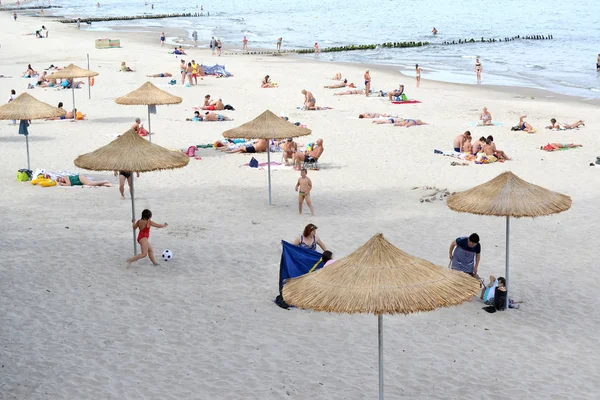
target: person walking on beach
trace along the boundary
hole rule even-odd
[[[302,214],[302,210],[304,201],[305,201],[310,210],[311,213],[314,217],[314,211],[311,200],[310,193],[312,190],[312,181],[307,176],[307,170],[303,168],[301,171],[301,176],[298,180],[295,189],[296,192],[298,192],[298,196],[299,214]]]
[[[214,56],[216,52],[216,41],[214,37],[214,35],[211,39],[210,43],[210,47],[212,56]]]
[[[141,248],[140,254],[130,258],[126,261],[128,265],[147,256],[149,257],[154,266],[158,265],[155,259],[153,249],[149,242],[150,227],[160,228],[164,228],[168,226],[167,222],[163,224],[158,224],[152,221],[152,213],[149,209],[142,210],[141,220],[133,221],[133,229],[139,229],[137,240]]]
[[[420,87],[421,73],[421,67],[420,69],[419,64],[416,64],[415,69],[416,67],[416,86],[419,87]]]
[[[369,69],[367,69],[364,74],[365,86],[365,91],[366,97],[369,97],[371,84],[371,79]]]
[[[16,12],[17,11],[13,12],[13,16],[15,23],[17,20],[17,13]]]
[[[131,193],[131,188],[132,172],[122,171],[114,171],[114,177],[119,176],[119,189],[121,196],[121,200],[125,199],[124,191],[125,183],[126,180],[129,187],[130,195]],[[136,177],[139,178],[140,176],[139,172],[136,172]]]
[[[219,56],[220,58],[222,51],[222,43],[220,39],[221,38],[217,38],[216,40],[217,52],[217,56]]]
[[[248,45],[247,47],[248,40],[246,36],[244,36],[242,41],[243,45],[243,51],[247,53],[248,51]]]
[[[318,55],[320,52],[319,47],[317,42],[315,42],[314,46],[314,50],[315,56],[319,56]]]
[[[482,65],[479,59],[480,58],[476,58],[475,70],[477,78],[477,82],[478,84],[481,83],[481,79]]]
[[[79,17],[77,20],[77,29],[80,30],[81,23],[81,19]]]
[[[279,37],[277,40],[277,50],[278,52],[281,51],[282,39],[283,41],[282,37]]]
[[[164,46],[166,39],[165,33],[163,32],[162,32],[160,37],[161,47]]]
[[[449,257],[451,261],[451,268],[455,270],[463,272],[473,276],[477,275],[480,259],[481,248],[480,239],[477,233],[473,233],[468,237],[459,237],[451,243],[449,250]]]

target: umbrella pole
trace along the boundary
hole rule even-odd
[[[26,143],[27,161],[27,166],[28,170],[31,170],[30,165],[29,145],[28,140],[28,135],[25,135],[26,139]]]
[[[379,363],[379,400],[384,400],[384,383],[383,360],[383,326],[382,315],[380,314],[376,317],[378,317],[378,341]]]
[[[135,211],[134,190],[134,182],[135,176],[134,178],[134,173],[132,170],[131,175],[131,188],[130,186],[131,192],[132,212],[132,221],[136,220],[135,219]],[[137,253],[136,232],[135,228],[133,228],[133,229],[133,239],[134,257]]]
[[[76,119],[75,104],[75,100],[74,83],[75,85],[74,79],[76,78],[73,78],[72,85],[72,91],[73,109],[73,118],[74,122]]]
[[[149,141],[152,142],[151,126],[150,117],[150,105],[148,105],[148,133]]]
[[[92,78],[88,77],[88,91],[89,99],[91,99],[91,87],[90,82],[91,84],[91,79]],[[88,71],[90,70],[89,65],[90,64],[89,59],[89,54],[87,54],[87,67]]]
[[[271,177],[270,158],[270,144],[271,140],[269,138],[268,143],[268,150],[267,148],[268,156],[268,174],[269,194],[269,205],[272,205],[271,185]]]
[[[509,238],[510,222],[510,218],[508,215],[506,218],[506,267],[505,271],[506,289],[506,303],[505,305],[507,311],[509,307]]]

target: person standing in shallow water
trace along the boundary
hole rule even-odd
[[[246,36],[244,36],[242,41],[243,45],[243,50],[244,52],[248,52],[248,45],[247,47],[248,40]]]
[[[477,59],[476,57],[475,70],[477,78],[477,82],[478,84],[481,83],[482,64],[481,63],[478,57]]]
[[[420,87],[421,73],[421,67],[420,69],[419,64],[416,64],[415,69],[416,67],[416,86],[419,87]]]

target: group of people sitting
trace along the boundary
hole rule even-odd
[[[475,143],[472,143],[472,139],[470,131],[465,131],[464,133],[457,136],[454,140],[453,147],[455,152],[464,154],[466,158],[481,161],[485,158],[486,163],[490,163],[498,161],[510,160],[510,159],[503,150],[498,150],[494,141],[493,136],[489,135],[487,138],[483,136],[478,139]]]

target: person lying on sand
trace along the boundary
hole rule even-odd
[[[168,72],[163,72],[165,73],[160,73],[152,75],[147,75],[147,77],[159,78],[160,77],[172,77],[172,74]]]
[[[539,150],[552,151],[558,150],[562,149],[573,148],[583,147],[582,146],[581,144],[565,143],[549,143],[545,146],[541,146]]]
[[[349,90],[337,92],[333,94],[339,96],[344,95],[350,95],[361,94],[365,94],[365,92],[364,90],[354,89],[349,89]]]
[[[250,145],[243,146],[231,151],[226,150],[226,152],[233,154],[234,153],[258,153],[267,151],[268,143],[267,139],[257,139]]]
[[[346,79],[344,79],[343,82],[333,84],[329,85],[325,85],[324,88],[334,89],[347,87],[354,88],[355,88],[355,85],[352,83],[348,84],[348,83]]]
[[[376,119],[372,121],[372,123],[379,124],[395,124],[403,121],[403,119],[402,118],[394,117],[389,117],[391,118],[383,119]]]
[[[210,111],[219,110],[224,110],[224,104],[222,101],[222,99],[217,99],[216,101],[212,101],[209,105],[205,105],[200,108],[200,109],[205,110],[212,110]]]
[[[272,83],[269,75],[266,75],[263,79],[261,83],[261,88],[274,88],[278,87],[277,84]]]
[[[534,132],[535,130],[530,124],[524,121],[524,119],[528,116],[524,115],[522,116],[520,116],[519,123],[518,125],[520,130],[530,133]]]
[[[135,72],[134,70],[127,66],[125,61],[124,60],[121,64],[120,72]]]
[[[59,186],[80,186],[84,185],[89,186],[99,186],[110,187],[113,185],[109,181],[105,180],[101,181],[92,181],[88,179],[82,175],[76,175],[72,176],[58,177],[56,181]]]
[[[308,152],[296,152],[293,157],[294,161],[294,169],[300,170],[303,162],[309,162],[317,160],[322,154],[324,150],[323,143],[323,139],[317,139],[316,144],[314,144],[312,150]]]
[[[304,89],[300,92],[305,95],[304,102],[304,107],[310,110],[315,110],[316,108],[316,100],[312,93],[311,92]]]
[[[186,121],[193,121],[198,122],[203,121],[203,117],[201,116],[199,111],[195,111],[194,114],[195,115],[191,118],[186,118]]]
[[[480,115],[480,120],[482,124],[482,125],[487,126],[492,125],[492,116],[489,112],[487,108],[488,107],[484,107],[482,112]]]
[[[220,122],[225,121],[233,121],[233,119],[223,115],[207,111],[203,117],[204,121],[216,121]]]
[[[403,120],[395,123],[394,126],[399,126],[408,127],[420,125],[427,125],[427,123],[422,121],[419,119],[405,119]]]
[[[399,118],[399,116],[390,114],[375,113],[365,112],[366,113],[359,114],[358,118],[361,119],[371,119],[383,117]]]
[[[292,138],[288,138],[285,142],[281,143],[279,147],[280,147],[283,152],[283,159],[285,164],[288,165],[288,161],[293,159],[294,155],[297,151],[297,143],[293,141],[293,139]]]
[[[403,84],[399,84],[399,88],[397,89],[391,90],[393,91],[388,92],[388,95],[389,101],[393,101],[393,98],[401,96],[404,92],[404,86]]]
[[[546,126],[546,129],[565,130],[578,128],[581,126],[585,126],[585,125],[584,121],[580,120],[572,124],[570,124],[558,123],[556,119],[552,117],[551,121],[551,125],[550,126]]]

